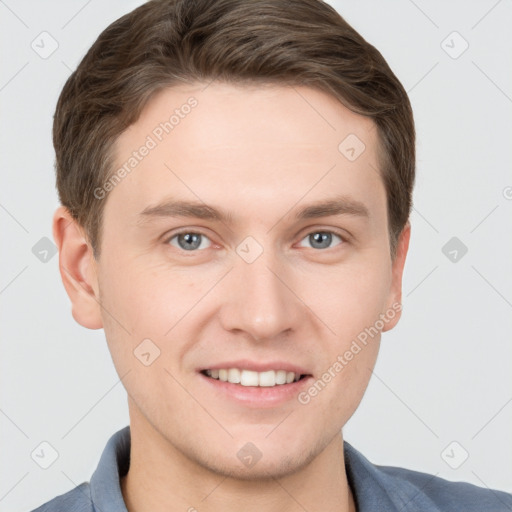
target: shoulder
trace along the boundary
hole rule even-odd
[[[72,512],[94,512],[94,508],[92,503],[90,487],[89,483],[84,482],[68,492],[58,496],[40,506],[31,512],[61,512],[65,511]]]
[[[388,483],[395,493],[402,494],[409,500],[419,506],[419,509],[431,510],[475,512],[512,512],[512,494],[488,488],[484,488],[464,482],[454,482],[429,474],[397,467],[383,466],[375,466],[382,474],[383,481]]]
[[[463,482],[454,482],[429,474],[398,467],[374,465],[348,443],[345,443],[346,464],[349,480],[357,498],[372,511],[372,505],[385,502],[383,510],[411,512],[512,512],[512,494],[505,492],[481,487]],[[366,510],[365,506],[361,506],[362,510]]]

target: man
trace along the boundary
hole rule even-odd
[[[90,329],[103,328],[116,369],[128,393],[130,426],[112,436],[90,481],[36,509],[91,511],[259,510],[276,511],[512,510],[512,495],[402,469],[374,466],[343,439],[342,429],[361,401],[377,357],[381,333],[394,328],[401,315],[401,283],[410,235],[409,217],[415,169],[415,139],[412,113],[406,93],[378,51],[357,34],[331,7],[317,0],[150,1],[112,24],[100,36],[61,91],[54,122],[58,190],[62,205],[54,215],[54,237],[59,249],[61,275],[77,322]]]

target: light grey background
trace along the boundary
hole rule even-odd
[[[360,407],[345,429],[345,438],[376,464],[396,465],[512,492],[512,155],[512,39],[511,35],[512,7],[510,0],[455,1],[427,0],[351,1],[331,2],[352,25],[382,53],[409,92],[415,114],[418,137],[418,173],[412,217],[412,239],[404,280],[404,314],[397,328],[384,336],[374,377]],[[126,395],[113,366],[102,331],[91,331],[76,324],[58,272],[58,255],[43,263],[31,250],[44,236],[52,239],[51,218],[58,203],[55,191],[51,134],[53,110],[64,82],[104,27],[142,2],[132,0],[4,1],[0,1],[1,73],[0,77],[2,181],[0,192],[0,218],[2,233],[0,292],[2,318],[0,430],[0,511],[26,511],[90,478],[108,437],[128,423]],[[30,456],[43,440],[51,444],[58,453],[58,459],[45,471]],[[454,263],[441,249],[456,236],[469,250]],[[42,31],[47,31],[59,46],[53,54],[43,59],[30,45],[49,52],[52,42]],[[464,47],[466,41],[470,47],[453,59]]]

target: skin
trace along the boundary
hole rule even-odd
[[[103,328],[115,366],[127,390],[132,440],[130,469],[121,487],[129,512],[191,510],[295,511],[355,511],[355,505],[345,473],[342,428],[356,410],[366,389],[379,350],[380,332],[305,406],[294,397],[277,407],[248,407],[213,391],[196,370],[216,363],[242,358],[254,361],[284,360],[302,366],[317,379],[348,349],[355,338],[401,300],[402,275],[410,236],[409,223],[402,232],[394,261],[390,256],[386,196],[379,170],[377,130],[372,120],[351,112],[330,95],[307,87],[244,87],[216,83],[181,86],[161,91],[149,102],[138,121],[120,136],[115,146],[116,165],[120,167],[156,126],[194,95],[199,104],[109,194],[105,201],[101,255],[96,262],[84,231],[61,206],[54,215],[54,237],[59,248],[61,277],[71,300],[74,320],[91,329]],[[182,217],[140,218],[140,211],[167,199],[195,200],[231,213],[232,222]],[[299,208],[342,195],[367,206],[368,217],[347,214],[300,220],[293,218]],[[348,134],[356,134],[367,148],[355,161],[349,161],[337,148]],[[206,234],[201,249],[185,251],[172,236],[180,229]],[[148,367],[134,357],[133,350],[147,337],[160,349],[160,356]],[[264,251],[253,263],[246,263],[235,250],[248,235],[256,239]],[[261,451],[262,458],[250,469],[241,463],[236,452],[250,441]],[[320,232],[338,233],[328,248],[316,248],[308,235]],[[381,330],[392,329],[400,317],[399,311]]]

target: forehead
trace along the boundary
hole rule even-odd
[[[332,193],[356,196],[371,208],[384,205],[385,195],[379,172],[377,133],[373,121],[350,111],[335,98],[320,91],[305,87],[273,86],[241,86],[214,83],[174,87],[161,91],[151,99],[138,120],[121,135],[115,145],[115,170],[125,169],[123,176],[111,191],[108,203],[115,204],[116,210],[130,217],[170,195],[203,202],[230,205],[232,210],[250,213],[249,203],[274,205],[278,203],[286,210],[303,198],[319,199]]]

